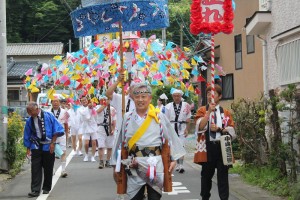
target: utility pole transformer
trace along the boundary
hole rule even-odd
[[[7,116],[8,112],[7,103],[7,54],[6,50],[7,45],[6,28],[6,1],[0,1],[0,106],[1,110],[0,117],[0,169],[4,170],[8,170],[8,164],[6,159],[5,158],[5,152],[7,148],[6,146],[7,144],[7,122],[8,124]]]

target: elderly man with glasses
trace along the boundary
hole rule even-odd
[[[127,179],[127,194],[130,200],[143,200],[145,188],[147,188],[147,192],[148,200],[156,200],[161,199],[164,180],[164,168],[167,168],[168,172],[172,172],[176,164],[176,160],[184,155],[185,151],[181,144],[177,135],[165,115],[163,114],[150,103],[152,99],[152,91],[149,85],[142,83],[137,83],[133,89],[133,98],[136,110],[126,113],[123,119],[122,128],[120,133],[117,138],[113,151],[112,162],[115,166],[115,174],[119,167],[121,167],[117,165],[121,162],[126,165]],[[168,159],[172,161],[166,166],[164,166],[162,156],[164,153],[161,147],[165,144],[169,145],[170,149],[170,156]],[[123,143],[128,152],[128,158],[121,161],[119,156],[122,143]]]

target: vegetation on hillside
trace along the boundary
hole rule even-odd
[[[78,39],[74,38],[73,28],[71,21],[70,12],[78,7],[82,1],[78,0],[45,0],[41,1],[37,0],[6,0],[7,12],[7,35],[8,43],[22,43],[57,42],[63,42],[65,45],[65,50],[67,51],[69,39],[71,39],[73,44],[72,47],[73,51],[78,50]],[[169,0],[170,25],[167,29],[167,40],[180,45],[180,24],[183,24],[183,46],[192,47],[196,41],[195,36],[192,36],[189,31],[190,17],[190,6],[191,0]],[[153,31],[146,31],[146,36],[148,37],[155,33],[159,39],[161,37],[161,30],[155,30]]]

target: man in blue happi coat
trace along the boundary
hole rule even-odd
[[[31,154],[31,191],[28,195],[28,197],[36,197],[40,195],[41,185],[42,185],[43,173],[44,171],[44,180],[42,188],[44,194],[48,194],[51,189],[52,185],[52,179],[55,156],[54,152],[55,148],[56,139],[64,134],[64,129],[52,113],[41,110],[38,106],[36,102],[29,102],[27,106],[27,113],[31,116],[27,119],[24,131],[24,146],[27,147],[27,155],[29,158]]]

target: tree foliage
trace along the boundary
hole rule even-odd
[[[6,0],[7,14],[7,39],[9,43],[17,43],[24,42],[28,43],[43,42],[57,42],[59,41],[67,45],[69,39],[75,42],[76,41],[74,37],[71,19],[69,15],[71,11],[67,5],[69,5],[73,11],[80,3],[80,0],[68,0],[64,1],[58,0],[46,0],[42,1],[36,0]],[[78,42],[76,42],[74,46],[78,47]]]
[[[81,1],[79,0],[42,0],[44,1],[36,0],[6,0],[7,12],[7,38],[9,43],[19,43],[24,42],[28,43],[43,42],[56,42],[60,41],[67,45],[69,38],[74,42],[73,49],[78,49],[78,39],[74,38],[73,29],[70,16],[69,15],[71,11],[76,9],[80,5]],[[180,43],[180,24],[183,24],[183,46],[192,46],[195,41],[189,31],[190,17],[190,8],[191,0],[169,0],[170,25],[167,29],[167,41],[171,41],[179,45]],[[148,37],[153,34],[157,34],[157,37],[161,37],[161,30],[156,30],[154,31],[147,31],[146,36]]]
[[[190,47],[195,45],[195,40],[196,36],[194,36],[190,33],[189,29],[190,21],[190,6],[192,1],[190,0],[169,0],[169,15],[170,25],[167,29],[166,37],[167,41],[171,41],[175,43],[176,44],[180,45],[180,29],[181,23],[183,26],[183,33],[182,31],[183,39],[183,46]],[[147,36],[149,36],[153,34],[155,34],[160,38],[161,38],[162,32],[161,30],[157,30],[153,31],[147,31]]]

